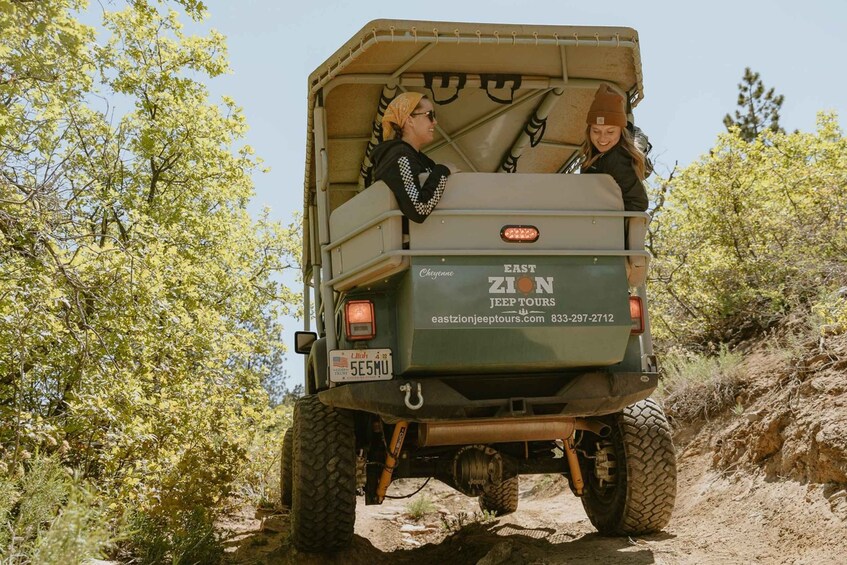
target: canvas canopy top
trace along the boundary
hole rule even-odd
[[[304,249],[303,266],[306,279],[316,258],[316,246],[309,241],[315,224],[317,190],[328,190],[327,214],[363,190],[373,147],[380,142],[382,112],[393,97],[406,90],[424,93],[433,101],[438,121],[434,142],[423,150],[437,162],[452,162],[464,171],[515,173],[570,173],[578,163],[578,150],[585,136],[585,118],[597,87],[604,81],[623,93],[628,103],[628,113],[643,97],[638,33],[631,28],[463,23],[398,20],[377,20],[368,23],[308,77],[308,116],[304,192]]]

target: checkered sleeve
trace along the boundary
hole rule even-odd
[[[431,213],[439,201],[446,186],[447,176],[427,168],[420,171],[430,173],[422,187],[418,181],[418,175],[413,170],[409,157],[404,155],[397,159],[405,193],[418,216],[425,218]]]
[[[416,151],[405,143],[397,143],[381,159],[377,178],[386,182],[393,192],[404,215],[416,223],[422,223],[435,208],[444,193],[450,171],[446,166],[435,164],[432,160]],[[421,173],[428,173],[426,180],[421,183],[420,178]]]

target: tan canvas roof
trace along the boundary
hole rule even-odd
[[[367,24],[309,76],[307,145],[304,189],[306,205],[313,203],[318,177],[329,192],[332,210],[364,188],[363,172],[369,166],[368,152],[377,141],[375,126],[381,119],[380,105],[401,91],[421,91],[433,99],[439,120],[434,143],[423,150],[438,162],[451,162],[466,171],[549,173],[564,172],[572,165],[584,135],[586,113],[599,82],[608,82],[620,90],[634,107],[644,95],[637,32],[630,28],[376,20]],[[323,106],[325,120],[315,120],[315,114]],[[443,103],[457,94],[455,100]]]

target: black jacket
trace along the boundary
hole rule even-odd
[[[370,176],[372,181],[382,180],[391,188],[398,202],[400,209],[408,218],[417,223],[422,223],[433,210],[443,194],[450,171],[446,166],[437,164],[424,154],[417,151],[410,145],[399,138],[380,143],[373,151],[371,157],[373,168]],[[429,173],[428,177],[421,186],[419,178],[420,173]]]
[[[648,206],[648,199],[645,187],[642,182],[637,176],[631,158],[622,146],[619,144],[603,154],[588,168],[582,170],[582,174],[610,174],[621,188],[625,210],[630,211],[646,211]]]

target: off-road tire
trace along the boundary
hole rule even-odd
[[[284,433],[281,451],[280,476],[280,501],[282,506],[286,508],[290,508],[292,501],[292,471],[293,437],[293,427],[289,427]]]
[[[630,406],[610,419],[611,431],[609,438],[604,438],[613,453],[617,464],[614,484],[601,485],[594,472],[594,459],[583,459],[582,467],[585,483],[585,491],[582,502],[588,518],[602,535],[636,535],[656,532],[668,525],[674,505],[676,493],[676,458],[669,424],[661,407],[653,400],[648,398]]]
[[[342,549],[351,543],[354,530],[356,499],[356,463],[354,421],[351,412],[326,406],[315,395],[300,398],[295,405],[293,433],[293,482],[291,521],[291,539],[296,548],[305,552],[332,552]]]
[[[498,516],[502,516],[513,513],[517,510],[519,502],[519,478],[517,476],[506,480],[494,487],[489,487],[478,498],[480,509],[484,512],[493,512]]]

